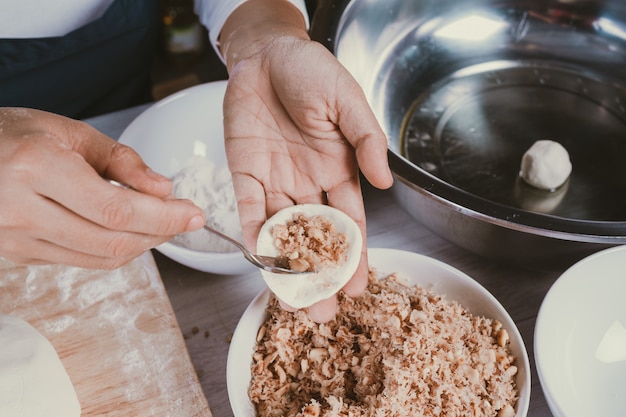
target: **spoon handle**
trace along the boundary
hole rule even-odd
[[[242,253],[247,260],[259,268],[270,272],[282,274],[309,274],[309,271],[296,271],[286,268],[277,265],[277,259],[273,257],[252,254],[243,244],[227,235],[224,234],[210,227],[205,225],[204,229],[229,242],[239,248]]]

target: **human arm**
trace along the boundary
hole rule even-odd
[[[309,38],[304,17],[292,4],[284,0],[248,0],[233,12],[222,29],[219,44],[229,72],[229,80],[224,103],[225,144],[236,195],[245,243],[254,250],[260,228],[267,218],[280,209],[293,204],[312,203],[328,204],[345,212],[360,225],[365,242],[366,231],[365,214],[359,181],[359,168],[371,185],[387,189],[393,182],[387,161],[387,140],[357,82],[329,51]],[[360,295],[367,283],[367,246],[364,242],[361,262],[357,271],[344,290],[348,296]],[[336,299],[332,298],[309,308],[309,314],[314,320],[322,322],[333,319],[336,309]]]
[[[209,40],[212,47],[218,54],[221,59],[225,62],[220,50],[220,37],[223,28],[226,22],[231,16],[233,12],[247,0],[194,0],[195,6],[195,10],[204,26],[209,30]],[[308,20],[306,0],[284,0],[289,2],[300,11],[302,18],[305,19],[308,28]]]
[[[202,210],[190,202],[170,198],[172,185],[169,180],[151,171],[133,150],[109,138],[82,122],[42,111],[18,108],[0,108],[0,256],[21,264],[58,263],[91,268],[110,269],[120,266],[149,249],[169,239],[175,234],[200,228],[204,221]],[[113,186],[102,178],[113,179],[131,186],[140,192]]]

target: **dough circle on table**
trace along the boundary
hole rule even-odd
[[[46,338],[27,322],[21,319],[7,315],[0,314],[0,416],[23,417],[77,417],[81,415],[80,403],[70,379],[53,346]]]
[[[572,165],[567,150],[560,143],[550,140],[539,140],[534,143],[525,153],[522,158],[520,170],[520,176],[526,183],[537,188],[545,190],[553,190],[559,187],[567,180],[571,173],[572,169]]]

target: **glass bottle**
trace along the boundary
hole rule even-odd
[[[161,12],[163,27],[163,42],[165,55],[168,62],[173,65],[182,67],[192,65],[197,62],[202,53],[204,33],[198,18],[194,11],[194,4],[193,0],[161,0]]]

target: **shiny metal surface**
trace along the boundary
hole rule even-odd
[[[571,255],[577,257],[609,245],[626,243],[626,40],[626,2],[622,0],[545,0],[541,1],[487,0],[357,0],[349,1],[321,1],[312,22],[311,35],[327,46],[359,81],[390,140],[390,161],[397,180],[393,190],[402,207],[438,234],[470,250],[492,257],[515,259],[520,257],[540,260]],[[534,141],[542,139],[558,140],[569,151],[574,170],[567,183],[553,194],[536,190],[517,179],[521,157]]]

